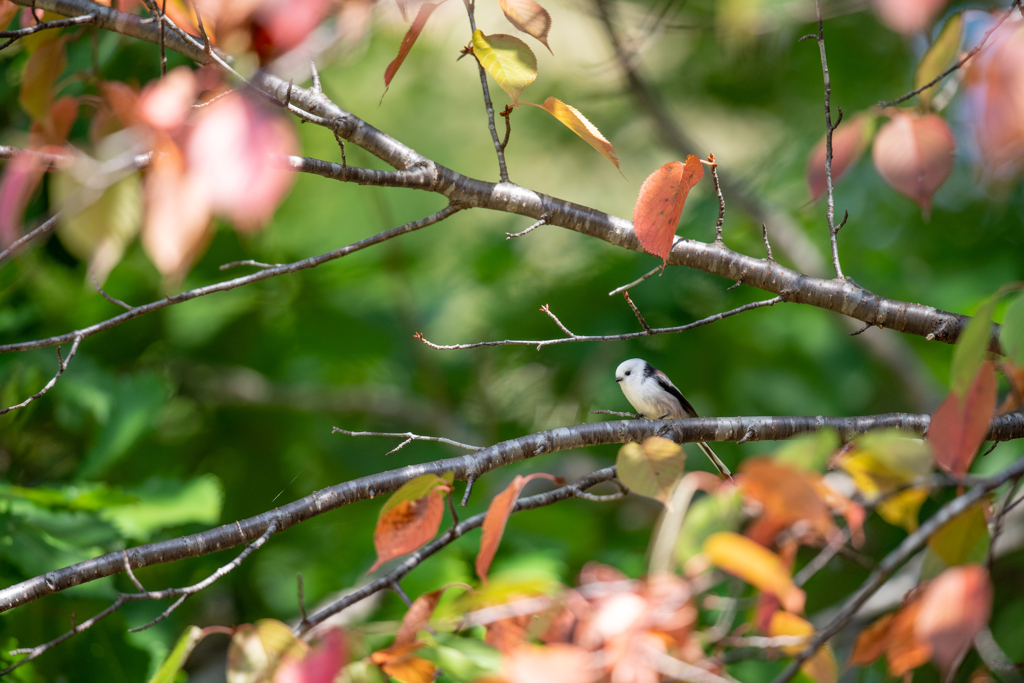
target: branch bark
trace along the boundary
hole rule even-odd
[[[891,413],[881,415],[850,417],[759,417],[697,418],[666,421],[644,420],[616,420],[577,425],[540,432],[499,443],[472,454],[401,468],[364,477],[323,489],[286,505],[250,518],[195,534],[140,546],[126,551],[132,569],[209,554],[258,539],[274,521],[278,532],[317,516],[357,501],[370,499],[392,492],[411,479],[426,473],[442,474],[451,471],[460,480],[474,479],[496,468],[548,453],[594,445],[638,442],[650,436],[659,435],[681,443],[726,441],[781,440],[799,434],[834,427],[844,439],[875,429],[896,428],[921,435],[927,430],[931,417],[920,414]],[[125,571],[123,550],[43,574],[0,591],[0,613],[74,586]],[[997,441],[1024,438],[1024,414],[1016,413],[998,417],[992,421],[987,439]]]

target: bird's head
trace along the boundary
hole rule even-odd
[[[618,366],[615,372],[615,381],[621,384],[632,385],[637,385],[643,380],[646,368],[648,364],[644,359],[634,358],[623,362]]]

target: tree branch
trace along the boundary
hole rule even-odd
[[[844,439],[876,429],[895,428],[922,435],[929,425],[930,416],[922,414],[890,413],[880,415],[853,417],[766,417],[700,418],[660,421],[638,419],[597,422],[553,429],[499,443],[472,454],[411,466],[367,476],[326,488],[269,512],[199,533],[140,546],[127,551],[132,567],[136,568],[204,555],[257,539],[275,519],[280,531],[337,508],[392,492],[408,481],[423,474],[443,474],[450,471],[460,480],[474,479],[496,468],[548,453],[596,445],[635,442],[657,435],[682,443],[750,440],[782,440],[798,434],[832,428]],[[74,586],[124,571],[123,550],[43,574],[0,591],[0,613]],[[997,417],[992,421],[987,439],[999,441],[1024,438],[1024,414],[1016,413]]]

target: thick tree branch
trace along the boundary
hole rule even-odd
[[[583,424],[544,431],[499,443],[472,454],[387,471],[332,486],[260,515],[195,534],[136,547],[127,551],[132,568],[136,568],[205,555],[257,539],[276,519],[278,532],[342,506],[392,492],[411,479],[426,473],[443,474],[450,471],[460,480],[474,479],[496,468],[547,453],[596,445],[638,442],[650,436],[660,435],[681,443],[728,441],[782,440],[798,434],[834,427],[843,439],[875,429],[896,428],[918,434],[927,431],[930,416],[921,414],[890,413],[879,415],[855,417],[765,417],[697,418],[667,421],[639,420],[618,420]],[[0,612],[80,584],[124,571],[124,553],[119,551],[41,575],[0,591]],[[994,418],[986,438],[999,441],[1024,438],[1024,414],[1016,413]]]

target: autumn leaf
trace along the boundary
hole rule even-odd
[[[172,132],[183,126],[186,120],[193,111],[192,107],[198,94],[198,84],[191,68],[182,66],[172,70],[163,77],[149,84],[142,90],[135,103],[135,116],[148,126],[159,131]]]
[[[418,641],[401,647],[374,652],[370,657],[371,661],[378,666],[391,678],[402,683],[432,683],[436,677],[436,668],[435,664],[423,658],[416,656],[416,651],[421,647]]]
[[[542,473],[535,473],[525,477],[517,475],[507,488],[492,499],[482,526],[481,547],[476,559],[475,569],[482,582],[486,585],[488,572],[501,540],[508,519],[511,514],[520,493],[528,482],[537,478],[545,478],[552,481],[557,481],[553,475]]]
[[[979,369],[986,359],[992,331],[992,321],[995,307],[1002,294],[1002,289],[982,303],[961,332],[954,348],[950,371],[950,386],[961,398],[965,397],[978,374]]]
[[[287,659],[302,659],[309,650],[309,645],[294,636],[290,627],[282,622],[272,619],[262,619],[253,624],[244,624],[236,628],[231,640],[227,655],[227,683],[247,683],[251,681],[268,680],[276,667]]]
[[[746,496],[759,502],[763,507],[763,513],[747,532],[748,536],[764,545],[771,545],[779,532],[799,521],[805,521],[824,538],[829,538],[836,529],[830,509],[819,495],[810,474],[764,457],[745,460],[741,467],[740,486]]]
[[[633,218],[634,229],[641,244],[646,251],[667,261],[677,226],[689,191],[703,176],[703,167],[699,158],[689,154],[685,164],[677,161],[666,164],[649,176],[641,187],[634,209]]]
[[[785,609],[790,612],[799,613],[803,611],[805,600],[805,593],[794,584],[789,572],[778,555],[752,540],[733,532],[718,532],[708,537],[704,544],[704,551],[711,563],[723,570],[740,578],[762,591],[776,595]]]
[[[34,51],[26,62],[19,95],[19,102],[24,110],[35,120],[46,118],[47,111],[54,99],[54,85],[65,69],[67,62],[65,51],[65,38],[59,37],[46,41]]]
[[[552,23],[550,15],[542,6],[532,0],[499,0],[499,5],[508,20],[519,30],[537,39],[547,48],[551,51],[547,38]]]
[[[472,37],[473,52],[479,62],[516,104],[523,89],[535,80],[537,75],[537,64],[535,55],[523,41],[513,36],[502,34],[485,35],[480,30],[476,30]]]
[[[927,29],[936,16],[947,3],[947,0],[873,0],[873,4],[883,23],[893,30],[906,35],[914,34]]]
[[[617,475],[621,482],[635,493],[658,500],[668,506],[672,492],[682,476],[685,463],[685,453],[681,446],[665,438],[655,436],[645,439],[641,444],[627,443],[620,448],[616,461]]]
[[[889,633],[895,614],[889,612],[862,630],[856,640],[849,662],[850,666],[866,666],[877,660],[885,651],[889,643]]]
[[[0,180],[0,245],[7,247],[21,236],[22,232],[21,220],[31,196],[40,183],[47,167],[47,163],[41,155],[25,151],[17,154],[5,164]]]
[[[872,155],[877,170],[891,187],[919,204],[926,218],[930,215],[931,197],[952,173],[956,143],[948,123],[937,114],[917,115],[896,109],[891,115],[891,120],[882,126],[874,140]]]
[[[972,643],[975,637],[988,623],[992,608],[993,590],[988,572],[981,564],[972,564],[948,569],[927,585],[920,599],[920,610],[914,622],[915,634],[921,640],[929,643],[933,652],[932,658],[945,674],[959,658],[960,653]]]
[[[421,5],[413,22],[403,38],[397,55],[387,67],[384,75],[385,95],[392,80],[399,69],[434,11],[443,4],[445,0],[434,3],[425,3]]]
[[[526,104],[543,109],[549,113],[589,144],[606,158],[619,168],[619,163],[612,145],[589,120],[573,107],[564,103],[554,97],[548,97],[542,105],[530,102],[523,102],[519,104]]]
[[[341,632],[337,629],[330,629],[323,634],[318,645],[308,652],[302,659],[286,658],[274,673],[273,683],[334,683],[341,669],[348,661],[347,649]]]
[[[860,157],[867,146],[874,128],[875,117],[867,112],[859,112],[848,119],[844,119],[844,123],[834,131],[832,136],[833,154],[831,165],[833,186],[842,176]],[[827,148],[827,138],[823,136],[811,151],[807,161],[806,178],[812,200],[817,200],[826,192],[827,186],[825,171],[825,164]]]
[[[826,643],[806,661],[801,666],[801,671],[817,683],[835,683],[838,677],[838,666],[830,646]],[[776,611],[769,621],[768,632],[771,637],[784,636],[805,636],[809,642],[814,633],[814,627],[809,621],[788,612]],[[805,649],[806,645],[793,645],[780,648],[784,653],[790,656],[794,656]]]
[[[590,683],[596,678],[591,662],[591,653],[579,646],[561,643],[555,643],[543,647],[531,645],[526,645],[514,651],[507,659],[505,668],[507,683]]]
[[[952,64],[957,55],[963,34],[963,20],[962,13],[958,13],[949,17],[938,36],[925,53],[922,58],[915,72],[913,85],[915,90],[930,82],[948,69]],[[933,96],[942,88],[942,82],[940,82],[918,94],[919,100],[924,110],[930,110]]]
[[[964,111],[968,113],[967,120],[980,153],[979,169],[986,178],[1004,182],[1016,180],[1024,168],[1024,102],[1019,95],[1024,87],[1024,73],[1017,66],[1024,58],[1024,32],[1019,21],[1008,21],[995,30],[987,46],[967,63]],[[987,19],[991,22],[999,21],[995,14]]]
[[[8,0],[0,0],[0,30],[5,30],[20,9],[20,6]]]
[[[450,489],[453,478],[450,473],[443,478],[433,474],[421,475],[406,483],[391,495],[381,510],[374,535],[374,542],[377,553],[377,560],[367,572],[372,572],[387,561],[413,551],[434,537],[440,525],[444,509],[443,497]]]
[[[919,512],[929,493],[926,487],[912,487],[887,497],[877,504],[876,510],[881,517],[889,523],[903,528],[909,533],[916,531],[919,525]]]
[[[992,362],[985,362],[979,369],[966,394],[961,397],[955,390],[950,393],[932,416],[927,437],[935,453],[935,464],[944,470],[958,474],[966,473],[986,436],[995,410],[997,397],[997,380]]]
[[[949,567],[985,561],[988,553],[990,540],[986,510],[991,503],[987,500],[981,500],[957,515],[929,537],[921,571],[921,579],[932,579]]]
[[[932,648],[930,643],[918,637],[915,632],[915,626],[921,606],[919,594],[911,597],[909,602],[903,605],[894,618],[889,629],[888,638],[888,646],[886,652],[889,674],[898,677],[928,662],[932,656]]]

